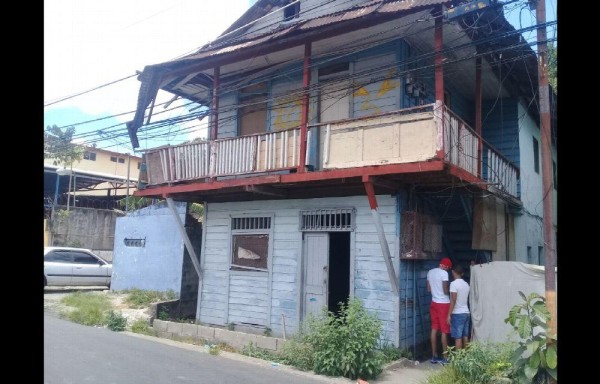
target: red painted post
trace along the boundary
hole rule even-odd
[[[303,69],[303,90],[301,116],[300,147],[299,164],[297,171],[298,173],[302,173],[306,171],[306,154],[307,142],[309,109],[310,83],[310,67],[311,43],[309,40],[305,45]]]
[[[479,55],[476,59],[475,68],[475,126],[478,137],[477,164],[477,175],[480,179],[482,176],[482,88],[481,69],[482,63],[481,58]]]

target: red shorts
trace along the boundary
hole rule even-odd
[[[430,307],[431,329],[434,330],[440,330],[444,333],[450,333],[450,326],[447,321],[448,311],[449,313],[450,303],[438,303],[431,301]]]

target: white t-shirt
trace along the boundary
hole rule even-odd
[[[432,297],[432,301],[438,303],[450,303],[449,295],[445,294],[443,288],[443,281],[449,281],[449,277],[448,272],[438,267],[439,268],[434,268],[428,271],[427,276],[427,280],[429,283],[431,290]]]
[[[450,293],[457,292],[457,297],[455,305],[453,309],[452,314],[456,314],[469,313],[468,302],[468,298],[470,287],[468,283],[462,279],[456,279],[450,283]]]

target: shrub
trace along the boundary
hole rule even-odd
[[[449,356],[450,364],[445,366],[428,377],[426,383],[431,384],[486,384],[492,382],[492,378],[507,378],[510,372],[511,365],[510,360],[511,353],[516,348],[516,344],[511,342],[503,343],[483,343],[475,341],[470,343],[467,347],[459,350],[450,348]]]
[[[510,324],[520,337],[519,347],[514,351],[512,360],[513,364],[512,370],[514,378],[520,383],[545,383],[549,377],[557,380],[557,359],[556,336],[548,333],[548,322],[551,316],[545,305],[545,298],[536,293],[532,293],[528,296],[518,291],[524,302],[513,306],[509,312],[509,316],[503,321]]]
[[[337,316],[331,312],[325,310],[321,318],[309,317],[307,324],[309,329],[305,340],[311,345],[314,352],[314,369],[316,373],[334,376],[343,376],[354,380],[358,378],[369,379],[375,378],[381,373],[384,359],[381,353],[376,349],[382,326],[380,320],[365,309],[359,299],[354,298],[345,303],[340,303],[340,309]]]
[[[302,335],[296,336],[285,344],[283,348],[282,356],[286,364],[288,364],[305,371],[312,370],[314,367],[314,352],[312,347],[309,343],[305,341]]]
[[[107,321],[107,326],[110,330],[118,332],[123,331],[124,331],[127,323],[127,319],[119,312],[116,312],[112,310],[110,310],[108,314]]]

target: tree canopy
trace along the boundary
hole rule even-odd
[[[73,135],[75,132],[75,127],[66,127],[64,130],[55,125],[47,126],[44,132],[44,158],[53,159],[53,164],[58,165],[62,164],[67,165],[72,165],[73,163],[82,159],[85,148],[72,142]]]

